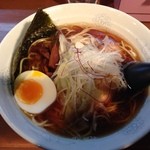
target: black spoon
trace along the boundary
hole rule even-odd
[[[137,91],[141,90],[149,86],[147,85],[150,85],[150,63],[133,62],[132,62],[124,66],[123,70],[124,76],[127,82],[127,83],[132,90]]]

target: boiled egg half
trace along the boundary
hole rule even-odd
[[[35,114],[38,114],[42,112],[54,102],[56,98],[57,92],[56,93],[56,88],[52,80],[45,74],[39,71],[31,70],[30,71],[26,71],[17,76],[17,77],[14,83],[14,95],[17,103],[20,107],[22,109],[27,112]]]

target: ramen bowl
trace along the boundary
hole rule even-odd
[[[45,149],[66,150],[81,150],[90,150],[92,149],[97,150],[102,149],[107,150],[116,149],[120,149],[128,147],[148,133],[150,130],[150,121],[149,117],[150,111],[150,99],[149,94],[145,101],[138,113],[130,122],[123,127],[116,131],[108,135],[97,138],[87,138],[83,139],[69,138],[63,137],[52,133],[48,131],[43,128],[37,126],[30,121],[22,112],[18,107],[15,101],[11,87],[12,83],[10,73],[11,75],[11,64],[14,52],[22,41],[28,27],[34,16],[33,14],[22,21],[13,28],[6,36],[1,43],[0,48],[0,113],[4,119],[12,129],[22,137],[28,141],[41,147]],[[122,12],[109,7],[92,4],[65,4],[51,7],[44,10],[49,14],[53,21],[56,26],[67,24],[76,24],[80,23],[85,24],[92,24],[96,26],[100,27],[109,32],[112,32],[125,39],[131,43],[137,50],[142,60],[148,62],[150,59],[150,41],[149,43],[150,36],[150,32],[148,28],[147,28],[137,20],[126,14]]]

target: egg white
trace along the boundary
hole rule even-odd
[[[28,71],[26,71],[20,74],[16,79],[14,84],[15,86],[14,94],[16,101],[20,108],[27,112],[35,114],[38,114],[42,112],[48,107],[55,101],[57,95],[56,88],[53,81],[46,75],[43,73],[38,71],[32,70]],[[43,93],[41,97],[38,101],[33,104],[29,104],[23,103],[17,95],[15,91],[19,84],[25,80],[28,80],[31,79],[35,81],[41,85],[43,89]],[[35,76],[35,73],[40,73],[40,75],[39,76]]]

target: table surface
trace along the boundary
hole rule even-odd
[[[36,0],[26,0],[22,2],[21,0],[1,0],[0,3],[0,43],[4,37],[11,29],[14,26],[23,19],[34,12],[39,8],[44,8],[60,4],[66,3],[66,1],[64,0],[44,0],[40,1]],[[32,150],[42,150],[42,148],[36,147],[38,146],[32,144],[25,140],[14,132],[6,123],[0,115],[0,150],[21,150],[25,149]],[[126,149],[127,150],[145,150],[150,149],[150,133],[148,133],[148,134],[138,141],[133,145]],[[150,30],[150,21],[148,22],[143,22],[143,24],[145,24]],[[113,5],[111,2],[110,6],[114,6]],[[112,2],[112,0],[106,1],[110,2],[111,1]]]

